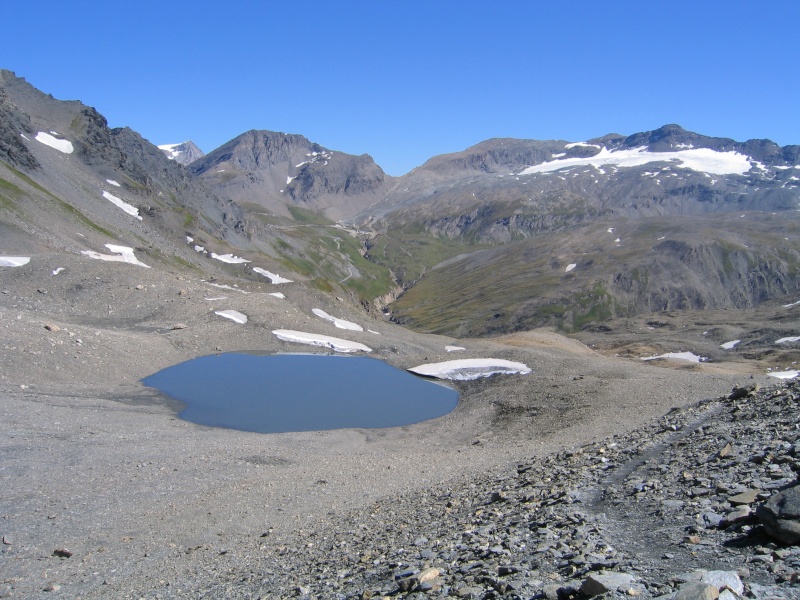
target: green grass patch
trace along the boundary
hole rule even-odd
[[[333,225],[333,221],[332,221],[321,214],[304,208],[292,205],[288,205],[288,209],[293,219],[299,223],[306,224],[313,224],[323,226],[329,226]]]

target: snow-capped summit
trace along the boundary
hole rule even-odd
[[[187,141],[182,143],[159,145],[158,147],[170,160],[174,160],[180,164],[187,165],[205,155],[192,141]]]

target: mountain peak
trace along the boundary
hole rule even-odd
[[[191,141],[181,142],[183,143],[158,145],[158,147],[169,159],[185,166],[204,156],[204,152]]]

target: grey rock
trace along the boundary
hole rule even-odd
[[[796,485],[781,492],[775,494],[756,509],[756,515],[763,524],[768,534],[781,542],[792,545],[800,543],[800,485]]]
[[[719,590],[727,588],[741,595],[744,591],[744,586],[737,572],[735,571],[726,571],[717,570],[702,572],[700,582],[714,585]]]
[[[729,497],[728,500],[732,505],[743,505],[750,504],[756,501],[760,492],[760,490],[751,489]]]
[[[630,588],[635,579],[631,574],[604,571],[602,572],[590,575],[584,579],[580,587],[579,591],[584,594],[590,596],[594,596],[619,590],[626,591]]]
[[[673,600],[717,600],[719,597],[719,591],[717,587],[713,585],[699,581],[697,582],[690,582],[684,585],[672,596]]]

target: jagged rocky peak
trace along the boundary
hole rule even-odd
[[[250,130],[234,138],[206,155],[192,166],[193,173],[202,174],[216,167],[223,166],[230,169],[253,172],[266,170],[277,165],[297,164],[306,161],[306,155],[320,156],[331,153],[301,135],[261,130]]]
[[[260,130],[251,130],[240,135],[191,164],[190,170],[204,179],[217,190],[238,202],[257,203],[273,211],[285,212],[288,204],[299,204],[308,209],[324,211],[329,217],[337,219],[355,214],[376,200],[376,196],[390,180],[368,154],[357,156],[328,149],[300,135]]]
[[[205,155],[199,147],[191,141],[187,141],[183,143],[158,145],[158,147],[169,159],[185,166],[201,158]]]

